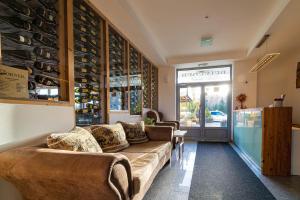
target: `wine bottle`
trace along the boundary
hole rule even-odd
[[[28,37],[17,32],[13,32],[15,33],[2,33],[3,36],[8,39],[18,44],[20,44],[30,46],[32,45],[32,41],[31,38]]]
[[[77,42],[75,45],[75,50],[85,53],[89,52],[88,51],[88,50],[85,46],[79,45]]]
[[[36,58],[36,57],[31,51],[25,50],[2,50],[3,55],[6,55],[14,57],[25,60],[35,60]]]
[[[94,36],[98,35],[97,34],[97,33],[96,29],[95,29],[91,27],[90,26],[90,30],[89,28],[91,34]]]
[[[99,105],[91,104],[87,104],[87,108],[93,110],[100,110],[100,109]]]
[[[50,10],[46,9],[43,7],[39,7],[37,10],[37,12],[38,14],[49,22],[51,23],[55,23],[56,13],[55,11]]]
[[[37,16],[33,22],[34,24],[44,32],[51,35],[56,36],[57,36],[56,26],[52,24],[45,22],[42,18],[38,17]]]
[[[85,78],[77,77],[76,79],[75,77],[75,82],[80,83],[86,83],[89,81]]]
[[[46,48],[36,47],[35,49],[34,47],[34,52],[36,55],[45,59],[57,60],[56,55],[55,53],[50,50]]]
[[[91,113],[92,110],[88,108],[84,109],[80,109],[76,110],[76,113],[79,114],[86,114]]]
[[[88,98],[78,97],[79,98],[75,98],[75,102],[78,103],[88,103],[89,101],[89,99]]]
[[[85,78],[89,81],[93,82],[97,82],[97,78],[93,76],[87,74],[86,76],[85,74]]]
[[[22,4],[20,3],[15,0],[1,0],[1,2],[8,6],[11,9],[15,11],[16,11],[16,12],[29,17],[33,17],[34,15],[34,13],[32,9],[27,6],[28,5]]]
[[[101,97],[97,94],[90,94],[89,99],[94,100],[99,100],[100,98]]]
[[[87,23],[87,18],[85,16],[80,13],[74,13],[74,17],[84,23]]]
[[[83,93],[87,94],[90,93],[90,89],[82,87],[78,88],[75,88],[75,92],[78,93]]]
[[[91,90],[95,92],[99,92],[100,90],[99,86],[88,85],[87,87]]]
[[[80,42],[87,43],[88,42],[88,38],[85,36],[81,34],[75,34],[75,40],[79,41]]]
[[[38,84],[39,83],[43,85],[50,86],[59,86],[59,84],[57,82],[50,78],[45,76],[37,75],[35,76],[35,80]]]
[[[84,66],[86,67],[79,67],[75,68],[75,71],[81,73],[92,73],[97,74],[98,73],[97,68],[88,66]]]
[[[79,30],[80,32],[87,33],[87,29],[84,25],[78,24],[74,24],[74,28],[75,30]]]
[[[35,82],[32,81],[28,81],[28,90],[35,90],[36,88],[36,86]]]
[[[82,11],[86,12],[87,11],[87,7],[84,5],[83,5],[82,1],[78,0],[75,0],[74,3],[75,6]]]
[[[24,21],[17,17],[10,17],[4,16],[0,16],[0,21],[10,24],[17,28],[23,29],[27,31],[31,31],[32,29],[32,27],[30,23],[26,21]]]
[[[51,39],[48,37],[40,33],[34,33],[33,38],[39,42],[49,47],[56,48],[57,48],[57,46],[53,39]]]
[[[48,9],[49,9],[57,13],[57,11],[55,7],[57,0],[39,0],[39,1],[42,5]]]
[[[56,66],[55,65],[43,62],[36,61],[34,64],[34,67],[37,69],[41,70],[45,72],[52,73],[60,74]]]
[[[82,63],[88,63],[89,59],[89,57],[85,55],[86,56],[75,56],[75,60]]]

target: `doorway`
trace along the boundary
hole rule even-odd
[[[230,140],[231,120],[231,72],[232,66],[218,66],[216,67],[186,69],[177,69],[177,120],[180,121],[181,129],[188,130],[187,137],[194,140],[203,141],[210,141],[227,142]]]

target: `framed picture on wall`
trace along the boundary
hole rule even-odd
[[[300,62],[298,62],[297,67],[297,71],[296,84],[296,88],[300,88]]]

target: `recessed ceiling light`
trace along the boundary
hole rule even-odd
[[[208,47],[213,45],[213,37],[209,36],[207,37],[202,37],[200,42],[200,46],[203,47]]]

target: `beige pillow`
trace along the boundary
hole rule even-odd
[[[122,150],[128,147],[129,143],[127,142],[125,133],[121,124],[117,123],[118,124],[108,125],[95,125],[91,127],[91,132],[92,134],[99,144],[104,152],[117,152]]]
[[[142,122],[132,123],[122,122],[118,122],[121,123],[123,127],[126,134],[126,138],[129,143],[131,144],[135,144],[142,143],[150,141],[149,140],[145,132],[145,128],[144,121],[140,121]]]
[[[95,152],[102,153],[102,149],[101,148],[91,133],[84,129],[79,127],[75,127],[74,129],[67,133],[54,133],[48,136],[47,139],[47,144],[49,148],[55,149],[66,150],[84,152]]]

